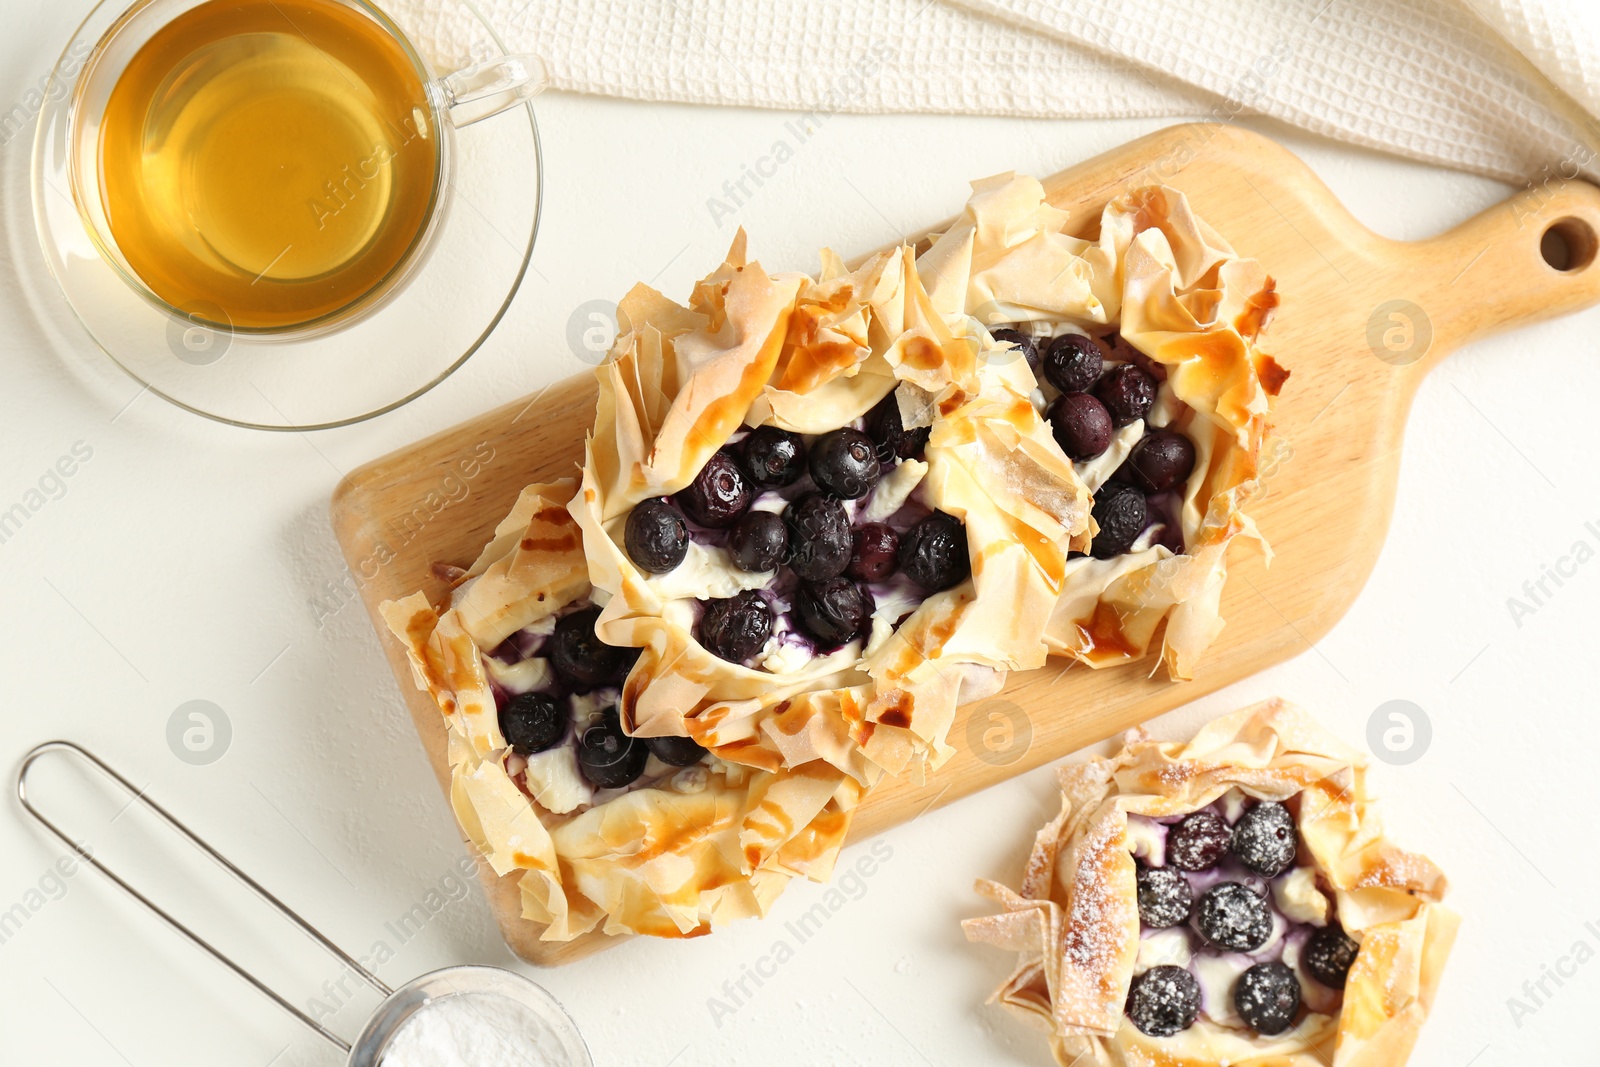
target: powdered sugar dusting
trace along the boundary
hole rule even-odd
[[[1083,969],[1098,971],[1104,969],[1124,951],[1124,932],[1120,921],[1119,895],[1112,889],[1104,872],[1112,842],[1112,824],[1108,821],[1101,821],[1094,825],[1082,843],[1073,881],[1070,917],[1065,934],[1065,948],[1068,958]]]

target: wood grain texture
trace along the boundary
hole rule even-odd
[[[1098,671],[1054,661],[1039,671],[1013,675],[1003,695],[961,709],[951,735],[959,753],[923,785],[888,781],[870,796],[855,820],[852,839],[868,838],[934,805],[944,804],[1093,743],[1303,651],[1327,632],[1354,600],[1372,569],[1389,523],[1405,419],[1419,379],[1450,349],[1493,332],[1583,308],[1600,300],[1600,268],[1591,263],[1600,222],[1600,191],[1584,183],[1553,183],[1530,190],[1431,240],[1407,244],[1376,236],[1356,221],[1301,161],[1267,138],[1233,127],[1196,124],[1163,130],[1045,180],[1049,200],[1072,215],[1071,233],[1092,229],[1106,200],[1134,186],[1158,182],[1183,190],[1196,211],[1243,255],[1257,258],[1277,280],[1282,303],[1261,344],[1293,373],[1280,398],[1276,421],[1280,444],[1264,463],[1265,495],[1248,508],[1278,555],[1269,568],[1249,548],[1235,551],[1221,610],[1227,626],[1188,684],[1150,678],[1151,661]],[[421,589],[434,596],[445,587],[430,571],[432,561],[464,564],[473,559],[524,484],[573,474],[593,412],[596,384],[585,374],[483,415],[368,464],[344,479],[332,501],[333,524],[441,784],[448,778],[441,718],[427,696],[414,689],[403,651],[376,618],[379,601]],[[531,963],[561,963],[618,941],[595,934],[564,945],[537,941],[538,928],[522,919],[516,885],[484,869],[486,889],[508,945]],[[1559,272],[1541,255],[1541,240],[1556,226],[1580,266]],[[1030,741],[996,746],[1007,713],[1025,723]],[[461,480],[470,488],[465,498],[435,510]]]

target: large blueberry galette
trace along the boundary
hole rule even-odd
[[[1173,678],[1184,678],[1223,625],[1217,610],[1231,540],[1258,535],[1243,509],[1261,480],[1272,402],[1288,375],[1257,343],[1279,299],[1273,281],[1254,260],[1241,259],[1192,212],[1181,193],[1162,187],[1137,188],[1108,202],[1092,240],[1066,234],[1067,215],[1049,205],[1037,180],[1003,174],[977,183],[966,211],[918,260],[919,270],[941,281],[930,294],[942,311],[972,316],[1035,380],[1031,398],[1092,497],[1093,541],[1071,559],[1046,635],[1052,651],[1099,667],[1143,656],[1154,644]]]
[[[583,529],[603,640],[640,651],[620,698],[622,728],[639,736],[684,735],[754,767],[799,767],[822,760],[869,786],[881,774],[935,767],[954,751],[945,740],[958,704],[997,692],[1008,670],[1039,666],[1047,654],[1044,634],[1072,551],[1089,549],[1090,497],[1032,402],[1033,378],[976,321],[934,307],[909,247],[878,254],[852,272],[826,252],[820,276],[770,275],[746,257],[742,234],[721,267],[697,285],[687,307],[639,286],[620,305],[626,328],[599,372],[600,401],[574,512]]]
[[[463,830],[496,872],[519,878],[524,917],[543,925],[547,940],[567,940],[591,930],[679,937],[705,933],[712,924],[763,913],[791,875],[827,876],[863,790],[853,778],[823,763],[798,773],[734,763],[685,736],[632,737],[621,727],[621,690],[639,652],[601,641],[578,528],[566,508],[574,483],[529,486],[475,564],[461,572],[446,604],[436,607],[421,593],[382,605],[384,619],[406,648],[418,686],[433,695],[447,726],[451,802]]]
[[[1313,1066],[1334,1063],[1403,1065],[1428,1012],[1458,921],[1440,902],[1446,879],[1430,861],[1387,843],[1366,795],[1364,763],[1298,709],[1274,700],[1214,721],[1187,745],[1132,739],[1118,756],[1061,768],[1062,813],[1039,834],[1020,891],[982,881],[978,889],[1003,905],[1005,913],[965,922],[968,938],[1020,952],[1019,965],[996,998],[1046,1022],[1060,1063]]]

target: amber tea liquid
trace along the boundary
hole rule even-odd
[[[422,237],[438,193],[442,156],[420,69],[400,43],[367,15],[332,0],[208,0],[165,25],[137,53],[118,79],[105,106],[99,155],[104,205],[110,231],[125,259],[149,289],[172,306],[237,328],[282,329],[336,316],[392,277]]]

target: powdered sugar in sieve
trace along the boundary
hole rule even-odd
[[[433,1000],[409,1017],[390,1039],[380,1061],[380,1067],[497,1067],[502,1064],[520,1067],[566,1067],[571,1061],[564,1041],[536,1010],[524,1004],[493,993],[465,993]]]

